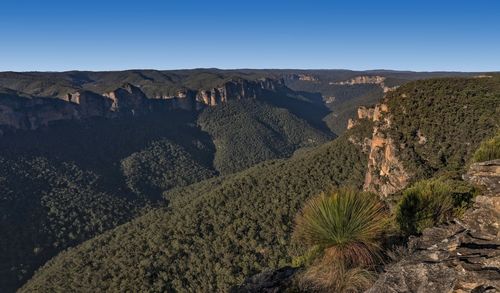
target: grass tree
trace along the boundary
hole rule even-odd
[[[353,292],[352,287],[359,288],[366,287],[370,280],[369,272],[365,269],[374,263],[377,257],[379,249],[378,241],[386,225],[387,214],[384,205],[377,196],[371,193],[357,191],[350,189],[340,189],[328,193],[324,193],[308,201],[297,216],[294,234],[294,239],[300,244],[306,247],[308,251],[308,265],[302,279],[316,288],[321,288],[338,292]]]

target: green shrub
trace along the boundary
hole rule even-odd
[[[294,236],[297,241],[310,249],[320,247],[322,251],[323,258],[339,261],[349,266],[367,265],[372,264],[379,248],[377,239],[384,230],[386,215],[383,205],[377,196],[373,194],[346,189],[341,189],[328,194],[323,194],[308,201],[301,212],[297,215]]]
[[[482,162],[491,160],[500,159],[500,129],[493,138],[486,140],[481,143],[479,147],[476,151],[473,156],[473,161],[476,162]]]
[[[397,207],[396,219],[401,231],[405,234],[419,234],[426,228],[435,226],[459,215],[469,204],[475,192],[475,190],[463,181],[441,177],[441,178],[425,180],[418,182],[403,192],[403,196]]]

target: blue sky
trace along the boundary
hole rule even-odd
[[[475,71],[500,71],[500,1],[492,0],[375,1],[295,0],[240,1],[148,0],[137,1],[93,0],[1,0],[0,5],[0,71],[13,70],[17,71],[108,70],[139,68],[166,69],[210,67],[227,68],[297,68],[396,69],[425,71],[448,70]]]

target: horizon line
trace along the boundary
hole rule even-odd
[[[192,68],[159,69],[151,68],[140,68],[118,69],[106,69],[102,70],[84,69],[58,70],[1,70],[0,73],[57,73],[80,72],[113,72],[136,71],[184,71],[207,70],[235,71],[242,70],[275,70],[318,71],[341,71],[364,72],[378,72],[382,71],[395,72],[428,73],[500,73],[500,69],[496,71],[481,71],[443,70],[422,70],[400,69],[386,69],[382,68],[374,69],[358,69],[336,68],[248,68],[250,67],[232,68],[206,67],[194,67]]]

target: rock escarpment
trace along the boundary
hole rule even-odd
[[[304,81],[315,82],[319,81],[319,78],[314,75],[308,74],[287,74],[289,75],[285,75],[285,78],[289,80],[295,80]]]
[[[482,185],[486,188],[483,194],[475,198],[473,207],[467,211],[461,219],[445,225],[424,230],[423,235],[417,238],[411,239],[409,243],[408,254],[400,261],[385,268],[385,272],[380,276],[373,287],[367,293],[406,292],[498,292],[500,288],[500,160],[496,160],[472,165],[469,171],[463,178],[473,183]]]
[[[113,101],[108,111],[114,112],[118,112],[126,114],[130,113],[134,116],[136,113],[147,112],[147,101],[148,99],[144,93],[137,87],[127,83],[121,87],[115,90],[108,93],[104,93],[103,96]]]
[[[16,129],[35,129],[42,126],[46,126],[52,121],[58,120],[81,119],[79,108],[76,104],[63,101],[45,98],[35,98],[6,94],[4,95],[0,95],[0,126],[13,128]]]
[[[384,92],[384,93],[388,92],[397,88],[398,87],[390,87],[385,84],[386,78],[387,77],[379,76],[358,76],[351,79],[345,81],[335,82],[330,82],[331,85],[347,85],[368,84],[375,84],[380,86]]]
[[[106,114],[112,106],[114,101],[110,99],[89,91],[76,91],[78,92],[68,93],[62,100],[78,105],[78,111],[83,117],[102,116],[106,115]]]
[[[208,89],[180,89],[175,96],[163,96],[149,97],[138,87],[128,83],[112,91],[101,94],[86,90],[79,90],[68,93],[61,98],[52,97],[48,98],[23,95],[13,91],[7,90],[0,92],[0,127],[18,129],[35,129],[46,126],[55,121],[66,120],[79,120],[94,117],[104,117],[111,118],[119,116],[135,116],[162,110],[180,109],[190,111],[196,111],[208,106],[216,106],[229,100],[246,99],[254,99],[262,95],[267,91],[278,91],[285,88],[284,81],[265,78],[258,80],[230,80],[217,87]]]
[[[377,193],[383,196],[388,196],[403,189],[410,183],[411,175],[404,167],[397,154],[399,146],[397,146],[387,133],[391,126],[391,117],[386,104],[382,103],[372,108],[360,107],[358,110],[358,119],[366,119],[372,121],[374,125],[371,138],[363,141],[363,149],[367,149],[368,157],[367,169],[363,189],[369,191]],[[349,129],[358,124],[358,121],[350,119],[348,122]]]
[[[241,99],[256,98],[266,90],[275,91],[280,88],[284,87],[284,80],[275,80],[267,78],[255,81],[242,80],[234,81],[229,81],[218,87],[206,90],[203,89],[198,91],[196,95],[196,102],[210,106],[215,106],[232,99]]]

